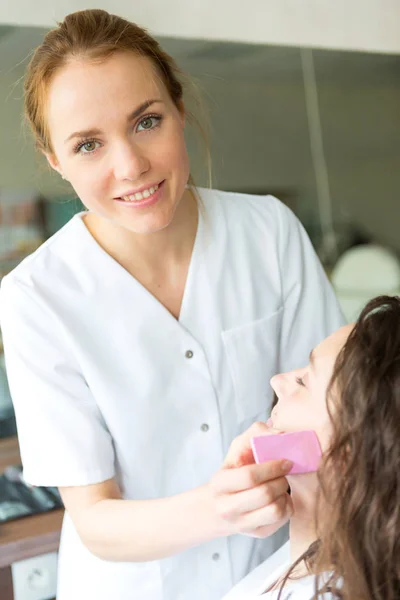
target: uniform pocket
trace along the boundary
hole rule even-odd
[[[279,363],[281,319],[283,310],[281,308],[274,313],[261,319],[230,330],[224,331],[222,335],[230,371],[235,391],[235,403],[239,421],[250,419],[263,411],[267,414],[270,410],[273,398],[273,391],[270,385],[270,379],[277,372]]]

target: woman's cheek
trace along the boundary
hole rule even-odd
[[[280,405],[278,403],[271,413],[271,416],[274,428],[287,432],[295,432],[311,428],[308,423],[310,415],[305,412],[298,404],[293,404],[287,403]]]
[[[315,428],[320,444],[322,451],[325,452],[329,448],[332,436],[332,430],[331,423],[328,421],[323,424],[319,424],[319,426]]]

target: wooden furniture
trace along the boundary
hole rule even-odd
[[[11,572],[11,564],[17,561],[40,555],[58,550],[62,520],[64,511],[60,509],[40,515],[30,516],[0,524],[0,600],[13,600],[13,596]],[[20,464],[20,458],[17,437],[0,440],[0,474],[7,466]]]

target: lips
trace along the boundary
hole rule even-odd
[[[165,181],[160,182],[162,183],[154,184],[146,188],[141,188],[141,190],[136,192],[130,191],[123,195],[117,198],[125,202],[141,202],[151,197],[160,187]]]

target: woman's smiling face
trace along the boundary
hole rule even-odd
[[[84,205],[100,216],[136,233],[152,233],[168,226],[184,193],[189,174],[189,164],[184,137],[184,105],[177,107],[173,102],[158,72],[149,59],[129,52],[117,52],[109,58],[99,61],[78,58],[70,60],[53,78],[48,89],[47,106],[47,123],[53,152],[46,154],[50,164],[70,182]]]
[[[331,431],[329,415],[327,409],[326,394],[337,356],[346,341],[353,325],[344,326],[327,338],[310,353],[310,362],[308,366],[287,373],[276,375],[271,379],[271,384],[278,398],[278,402],[271,413],[272,424],[275,429],[285,432],[293,432],[305,430],[314,430],[318,436],[322,449],[325,450],[329,445]]]

